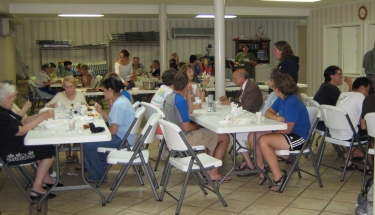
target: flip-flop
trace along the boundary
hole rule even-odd
[[[352,162],[352,164],[346,167],[346,169],[346,170],[350,171],[351,170],[357,170],[358,168],[358,166],[353,164]],[[344,166],[339,167],[342,169],[344,169],[345,167]]]
[[[223,178],[225,176],[220,176],[219,178],[215,179],[210,179],[214,182],[220,182]],[[223,182],[223,183],[227,183],[231,181],[233,179],[228,177],[224,179]]]
[[[29,195],[31,199],[37,199],[41,198],[46,194],[38,192],[31,190],[29,190],[33,193],[37,195],[33,196],[35,195]],[[56,197],[56,195],[51,193],[45,198],[51,199]]]

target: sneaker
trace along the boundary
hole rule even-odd
[[[49,175],[53,178],[56,178],[56,171],[52,171],[54,172],[51,174]]]

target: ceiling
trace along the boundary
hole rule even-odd
[[[307,3],[289,2],[268,2],[257,0],[225,0],[225,6],[242,7],[264,7],[297,8],[312,8],[323,7],[336,4],[341,4],[349,2],[363,1],[361,0],[322,0],[318,2]],[[125,0],[105,0],[107,1],[99,0],[63,0],[64,4],[121,4],[135,4],[156,5],[160,4],[173,5],[190,5],[209,6],[214,4],[214,0]],[[63,2],[60,0],[7,0],[11,3],[32,3],[55,4],[60,4]]]

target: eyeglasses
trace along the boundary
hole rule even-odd
[[[68,89],[73,89],[75,87],[73,86],[66,86],[63,88]]]
[[[342,76],[344,74],[341,72],[339,72],[334,75],[337,75]]]

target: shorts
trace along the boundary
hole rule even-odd
[[[282,134],[285,138],[287,142],[290,146],[289,150],[292,151],[297,150],[301,150],[305,141],[303,138],[298,135],[292,133],[290,134]]]
[[[249,133],[247,132],[240,132],[242,133],[237,133],[236,136],[237,144],[236,146],[237,152],[241,153],[242,152],[246,152],[248,151],[248,147],[246,143],[247,143],[248,139],[248,137]]]
[[[193,131],[189,132],[186,136],[187,140],[188,140],[190,145],[192,146],[201,145],[205,145],[210,151],[214,151],[216,149],[218,136],[217,134],[205,128],[200,128],[200,129]]]

